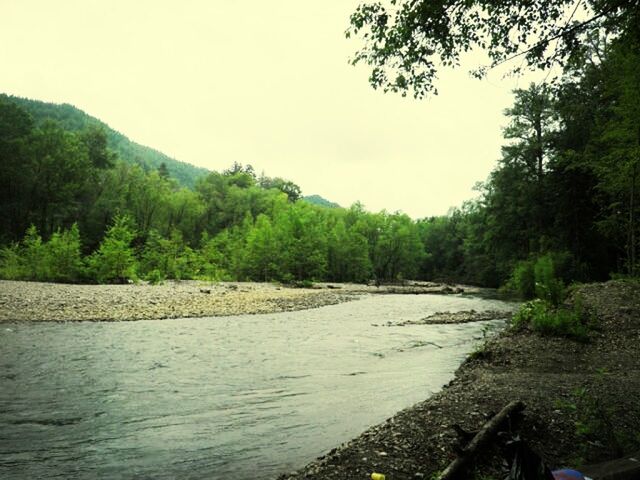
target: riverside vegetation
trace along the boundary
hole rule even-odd
[[[170,278],[275,281],[394,281],[405,279],[445,280],[495,287],[509,281],[527,296],[536,290],[526,266],[537,264],[539,258],[552,263],[556,277],[564,282],[607,279],[611,272],[634,276],[637,268],[638,210],[636,186],[639,166],[637,120],[640,116],[638,33],[631,30],[605,43],[596,35],[573,61],[565,65],[565,75],[552,86],[536,85],[514,91],[514,105],[505,112],[510,122],[504,131],[505,145],[497,166],[484,183],[478,185],[479,197],[443,216],[414,220],[401,213],[369,213],[359,202],[348,208],[319,206],[304,200],[299,187],[290,181],[256,174],[251,166],[234,165],[224,172],[185,172],[167,160],[156,167],[128,149],[108,147],[114,134],[74,108],[0,96],[0,243],[0,274],[1,278],[79,282],[121,282],[140,278],[155,282]]]
[[[417,422],[380,426],[366,448],[359,449],[362,439],[326,458],[318,468],[331,478],[341,455],[348,459],[346,478],[354,478],[393,459],[384,443],[400,437],[408,443],[397,448],[397,456],[417,454],[404,465],[386,466],[400,478],[412,478],[423,459],[446,457],[437,436],[445,409],[463,423],[470,413],[500,406],[495,403],[518,392],[532,407],[531,435],[546,457],[568,463],[568,455],[581,453],[566,435],[587,439],[589,448],[616,446],[610,457],[638,446],[638,438],[619,440],[617,433],[638,428],[638,380],[637,349],[639,304],[637,284],[622,281],[571,288],[571,283],[638,276],[638,179],[640,163],[640,9],[638,1],[569,1],[442,2],[393,0],[391,10],[379,2],[362,4],[352,16],[348,35],[362,35],[365,44],[353,61],[372,65],[371,83],[386,90],[423,96],[434,92],[435,64],[457,64],[461,54],[476,47],[487,49],[493,67],[516,58],[531,67],[560,67],[558,78],[515,90],[513,106],[507,109],[502,156],[486,181],[477,185],[479,197],[442,216],[414,220],[401,213],[370,213],[359,202],[347,208],[309,203],[293,181],[256,174],[252,167],[236,164],[221,173],[190,168],[137,145],[74,108],[0,95],[0,274],[1,278],[69,282],[119,283],[143,279],[155,284],[167,279],[249,280],[282,282],[440,280],[511,289],[531,300],[514,317],[514,327],[476,354],[444,393],[406,414]],[[562,404],[552,403],[557,392],[569,399]],[[605,417],[612,426],[595,424],[597,416]],[[573,426],[562,414],[568,410],[575,415]],[[595,431],[607,429],[597,442],[591,439]],[[601,405],[615,405],[615,416]],[[606,400],[593,400],[592,389]],[[475,73],[482,77],[487,69],[481,66]]]

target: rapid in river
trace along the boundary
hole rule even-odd
[[[503,320],[452,325],[380,326],[390,322],[417,320],[437,311],[486,310],[512,310],[512,305],[501,301],[450,295],[379,295],[311,310],[275,314],[111,323],[7,323],[0,325],[0,479],[83,479],[88,478],[187,479],[242,479],[271,478],[302,465],[406,407],[425,399],[448,382],[462,361],[487,332],[502,328]]]

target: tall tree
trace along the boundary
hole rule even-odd
[[[515,58],[523,59],[526,65],[533,67],[548,67],[554,63],[565,64],[581,53],[580,47],[589,33],[600,28],[614,35],[640,24],[640,2],[635,0],[535,0],[524,2],[517,0],[505,0],[498,2],[490,0],[389,0],[362,3],[352,15],[347,36],[358,35],[364,40],[364,45],[355,55],[353,63],[365,63],[373,67],[369,80],[373,87],[405,94],[410,92],[419,98],[431,93],[438,93],[434,84],[439,66],[458,65],[461,54],[476,48],[485,49],[491,60],[490,65],[481,65],[473,72],[478,76],[484,75],[488,68]]]

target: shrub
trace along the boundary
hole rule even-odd
[[[566,254],[548,253],[533,260],[520,261],[514,268],[510,278],[505,287],[506,290],[517,292],[524,299],[540,298],[550,303],[555,306],[559,305],[565,297],[564,281],[557,276],[556,259],[564,265],[568,262]]]
[[[534,266],[532,261],[523,261],[518,263],[514,269],[507,288],[516,292],[522,297],[526,299],[534,298],[536,291],[535,287]]]
[[[24,278],[24,270],[18,244],[14,244],[0,249],[0,278],[8,280],[18,280]]]
[[[555,308],[548,302],[544,300],[538,299],[537,300],[526,302],[514,316],[512,322],[513,326],[516,328],[528,327],[535,331],[545,335],[561,336],[571,338],[580,341],[587,341],[590,327],[589,323],[589,318],[586,314],[578,298],[572,309],[564,308]]]
[[[164,283],[165,279],[164,275],[157,269],[153,269],[155,270],[152,270],[146,274],[145,279],[152,285],[158,285]]]
[[[45,247],[42,242],[42,239],[34,225],[31,225],[27,230],[20,246],[20,260],[22,264],[22,275],[24,279],[41,281],[45,281],[49,279],[48,269],[46,262]]]
[[[564,282],[556,276],[554,262],[551,254],[546,254],[536,260],[534,267],[535,291],[536,297],[544,300],[557,307],[564,299]]]
[[[196,277],[200,271],[203,262],[201,256],[185,245],[181,235],[178,231],[174,231],[169,239],[163,237],[155,231],[151,230],[142,254],[141,270],[144,274],[144,278],[150,281],[156,278],[171,278],[179,280],[186,279],[192,279]]]
[[[135,231],[131,225],[131,220],[126,216],[116,216],[113,224],[109,229],[97,251],[92,254],[88,261],[90,274],[98,283],[123,283],[129,280],[137,280],[136,273],[137,263],[131,243],[135,236]]]
[[[76,223],[68,230],[62,231],[58,230],[54,233],[49,241],[45,245],[45,260],[47,279],[52,281],[67,282],[79,281],[83,273],[83,263],[81,254],[80,234]]]

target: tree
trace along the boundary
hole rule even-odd
[[[170,173],[168,168],[165,162],[162,162],[158,168],[158,173],[160,177],[166,180],[170,178]]]
[[[262,214],[256,219],[255,225],[249,230],[247,235],[246,244],[242,260],[243,265],[242,270],[247,277],[254,280],[263,281],[279,280],[283,279],[283,274],[282,270],[285,252],[277,235],[268,217]]]
[[[627,42],[619,42],[612,50],[604,67],[608,73],[604,91],[605,96],[611,98],[608,107],[601,112],[600,122],[598,135],[594,135],[593,143],[601,154],[593,157],[594,169],[598,178],[598,189],[608,197],[606,212],[600,226],[611,233],[618,231],[624,232],[625,241],[626,269],[632,275],[637,274],[638,222],[638,186],[640,179],[640,74],[637,69],[640,58],[638,51],[640,43],[637,39],[631,39]]]
[[[405,94],[412,92],[417,99],[438,91],[434,84],[439,66],[455,66],[459,64],[461,54],[476,48],[486,49],[491,61],[490,66],[479,66],[473,73],[480,78],[489,68],[521,56],[528,67],[545,68],[555,63],[566,64],[583,53],[581,45],[588,33],[598,28],[616,34],[635,27],[640,21],[640,3],[636,0],[535,0],[524,2],[517,0],[505,0],[498,2],[491,0],[390,0],[364,3],[351,15],[347,36],[360,35],[365,45],[354,55],[353,64],[364,63],[372,67],[369,81],[373,87]],[[587,11],[581,16],[581,8]]]
[[[27,194],[30,181],[29,177],[27,147],[30,135],[33,129],[33,121],[26,111],[13,103],[0,97],[0,222],[1,227],[0,240],[17,241],[22,235],[26,226],[25,209],[29,200]]]
[[[107,232],[97,251],[88,260],[90,272],[95,280],[99,283],[123,283],[136,278],[137,262],[131,243],[136,235],[131,219],[126,216],[116,216],[113,221],[112,225]]]
[[[366,238],[353,229],[347,229],[343,219],[339,219],[335,224],[328,237],[328,263],[327,272],[329,279],[333,281],[350,282],[358,282],[363,283],[367,281],[371,278],[372,268],[371,261],[369,257],[368,244]]]
[[[544,174],[544,165],[548,160],[553,138],[555,118],[555,112],[551,95],[548,87],[544,85],[537,85],[532,83],[527,90],[517,89],[513,92],[515,97],[513,106],[505,111],[505,115],[510,118],[510,122],[504,131],[504,138],[513,142],[503,148],[505,160],[523,162],[530,172],[531,176],[541,182]]]
[[[79,280],[83,274],[83,265],[81,253],[81,246],[80,233],[77,224],[75,223],[67,230],[62,230],[58,229],[51,237],[45,246],[49,280],[61,282],[75,282]]]
[[[286,194],[289,201],[294,202],[301,198],[301,190],[298,185],[290,181],[285,180],[279,177],[272,178],[262,175],[259,179],[259,186],[265,189],[277,189]]]

